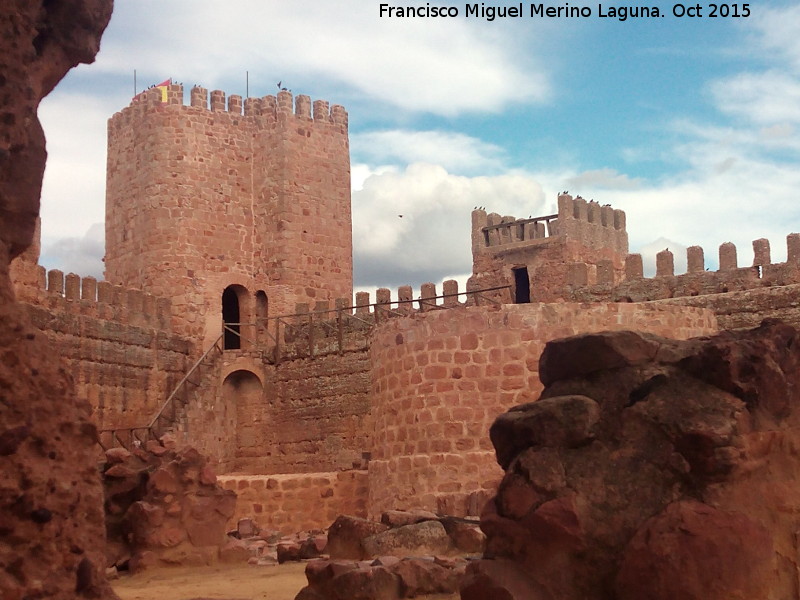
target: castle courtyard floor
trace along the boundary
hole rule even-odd
[[[130,576],[124,575],[112,583],[115,591],[122,600],[188,600],[192,599],[247,600],[293,600],[306,582],[304,573],[305,563],[289,563],[275,566],[224,565],[213,567],[179,567],[164,569],[154,569]],[[459,594],[447,595],[438,594],[418,597],[421,600],[458,600]]]

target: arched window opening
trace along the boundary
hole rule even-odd
[[[256,294],[256,318],[260,321],[266,320],[268,316],[268,299],[266,294],[263,290],[259,290]]]
[[[255,295],[255,325],[256,345],[266,343],[268,336],[268,298],[266,294],[263,290],[258,290]]]
[[[222,312],[224,332],[223,339],[223,349],[241,349],[241,337],[239,296],[233,286],[229,286],[223,291],[222,298]]]

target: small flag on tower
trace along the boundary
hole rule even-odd
[[[156,88],[160,89],[161,93],[161,99],[162,103],[166,103],[168,98],[167,91],[172,82],[171,78],[160,83],[155,86]]]
[[[169,86],[172,84],[172,79],[170,78],[160,83],[151,86],[147,89],[133,97],[136,99],[147,91],[151,89],[159,89],[161,94],[161,102],[166,103],[168,99],[168,94],[167,94]]]

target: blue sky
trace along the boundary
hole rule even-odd
[[[774,262],[785,260],[785,236],[800,229],[800,4],[780,0],[751,3],[748,18],[709,18],[680,18],[672,16],[673,2],[650,1],[640,4],[659,8],[666,17],[619,20],[599,17],[597,3],[570,5],[591,7],[592,18],[526,18],[489,21],[464,17],[464,2],[435,3],[458,7],[462,16],[452,19],[382,19],[374,0],[226,1],[118,0],[96,63],[73,70],[39,108],[50,151],[42,198],[43,264],[86,275],[101,272],[106,120],[131,101],[134,68],[140,88],[172,77],[189,88],[194,84],[244,95],[247,70],[252,97],[275,93],[278,80],[295,92],[345,105],[350,115],[356,284],[361,287],[412,285],[470,273],[469,213],[475,205],[519,218],[552,213],[558,191],[566,190],[627,211],[631,252],[642,251],[647,261],[666,246],[675,251],[678,270],[686,261],[680,250],[689,245],[703,245],[708,267],[716,268],[717,245],[731,240],[739,248],[739,265],[751,264],[753,238],[770,238]]]

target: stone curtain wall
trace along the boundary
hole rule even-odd
[[[263,476],[257,475],[230,475],[218,476],[218,481],[224,488],[236,491],[237,495],[236,513],[228,525],[234,529],[238,518],[252,517],[262,529],[274,529],[286,535],[306,530],[328,528],[338,516],[344,514],[366,518],[367,488],[367,472],[363,470]]]
[[[474,307],[428,313],[390,320],[376,329],[371,349],[373,375],[372,458],[369,464],[370,485],[369,514],[374,517],[384,510],[420,508],[460,515],[467,513],[471,495],[493,490],[501,476],[487,433],[495,417],[514,405],[535,400],[543,389],[538,376],[538,359],[547,340],[578,334],[608,330],[631,329],[682,339],[713,333],[718,329],[712,312],[697,308],[602,303],[596,305],[565,303],[549,304],[506,305],[495,308]]]
[[[193,344],[169,331],[170,315],[169,302],[146,294],[71,274],[65,276],[59,271],[46,272],[39,266],[36,288],[28,287],[25,296],[27,302],[20,303],[31,323],[45,335],[51,345],[65,359],[74,382],[77,397],[89,401],[93,410],[93,422],[100,428],[140,426],[147,424],[189,367]]]
[[[268,410],[263,425],[263,434],[253,436],[254,445],[240,447],[235,464],[236,471],[278,473],[294,472],[303,473],[347,469],[361,466],[364,452],[369,448],[366,439],[364,423],[370,404],[370,363],[368,353],[363,351],[283,363],[274,368],[274,387],[267,389],[266,403]]]
[[[175,317],[183,332],[209,343],[219,334],[221,322],[220,303],[223,290],[230,284],[244,285],[252,295],[260,288],[268,295],[270,314],[291,314],[296,303],[331,299],[352,294],[352,254],[347,114],[341,106],[329,107],[327,102],[315,101],[312,115],[310,98],[283,92],[260,99],[231,96],[226,104],[224,92],[213,90],[209,109],[207,90],[197,87],[191,90],[191,106],[183,106],[183,86],[172,85],[165,104],[158,94],[145,94],[109,120],[106,247],[106,277],[111,282],[147,290],[156,295],[172,299]]]
[[[202,390],[188,406],[184,426],[186,439],[205,454],[218,459],[218,473],[266,474],[310,473],[361,468],[368,448],[365,420],[369,410],[370,362],[368,352],[364,351],[292,360],[276,365],[265,364],[258,357],[245,353],[227,352],[208,389]]]
[[[707,308],[715,313],[720,329],[734,329],[756,327],[765,319],[770,318],[780,319],[800,329],[800,284],[781,286],[757,288],[728,293],[683,297],[655,301],[651,304],[675,306],[681,305]]]
[[[755,325],[774,312],[773,293],[777,296],[785,295],[778,287],[800,284],[800,234],[792,233],[787,236],[787,261],[782,263],[772,263],[769,241],[765,239],[753,240],[754,259],[752,266],[739,267],[736,246],[726,242],[719,247],[719,271],[706,271],[704,250],[698,246],[687,247],[687,273],[676,275],[674,271],[674,255],[670,250],[658,252],[655,277],[643,278],[642,256],[637,254],[627,255],[624,279],[617,281],[605,275],[609,269],[598,269],[596,275],[584,264],[569,264],[570,280],[563,297],[576,301],[617,301],[640,302],[673,298],[695,307],[700,301],[710,306],[718,306],[722,317],[737,312],[736,301],[747,299],[741,307],[742,312],[764,314],[761,318],[743,318],[744,326]],[[753,290],[754,294],[725,296],[729,293]],[[775,288],[774,292],[766,293],[766,288]],[[720,326],[728,327],[727,321]],[[752,303],[763,302],[763,306]],[[738,322],[734,317],[731,322]]]

